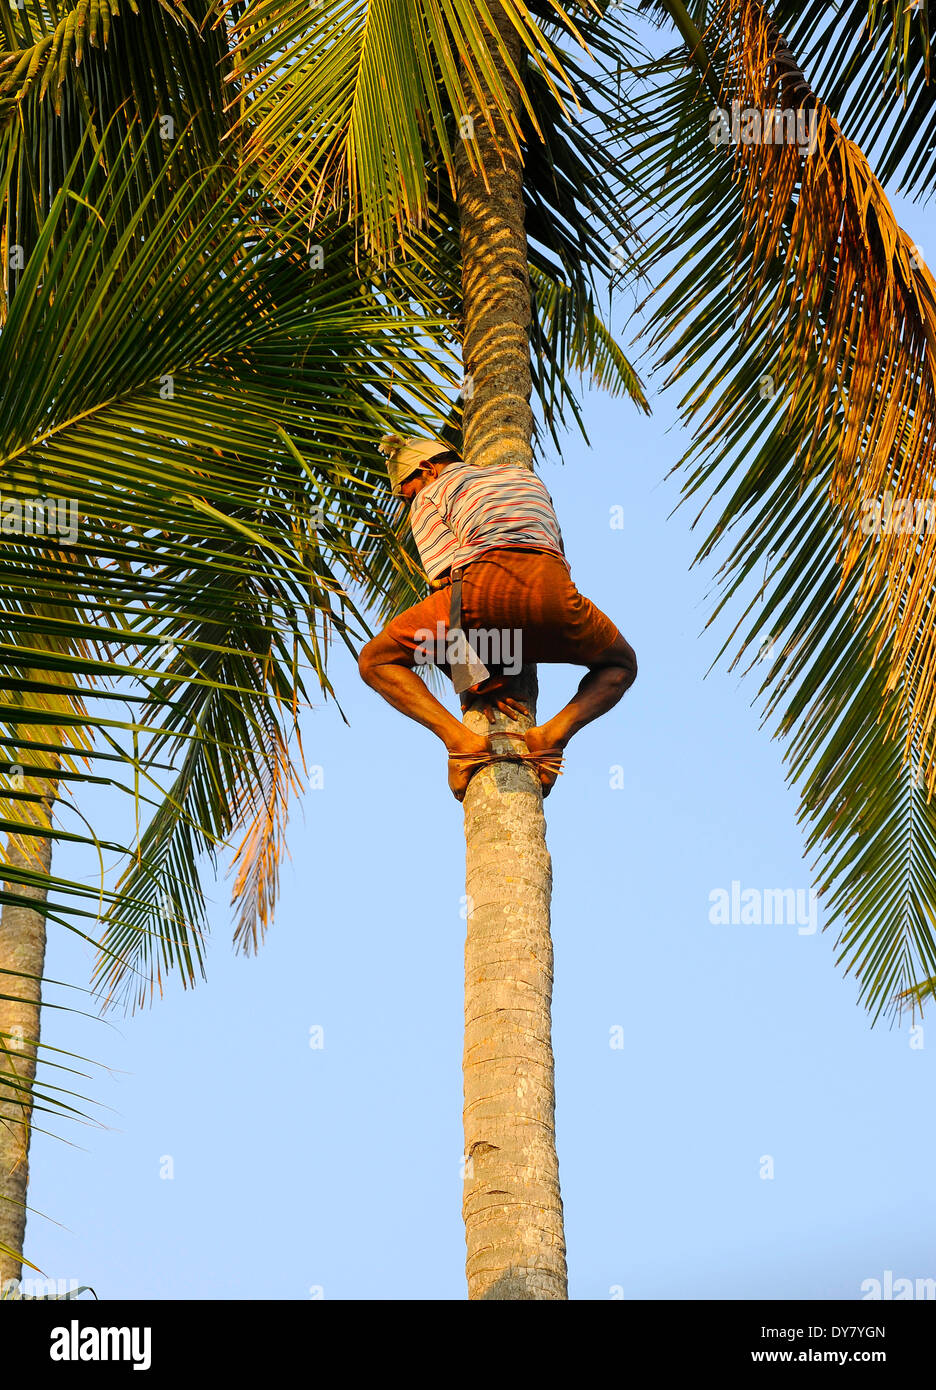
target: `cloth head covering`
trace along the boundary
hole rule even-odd
[[[387,468],[391,483],[391,491],[396,497],[401,495],[400,485],[428,461],[438,455],[451,452],[451,447],[436,440],[425,439],[417,437],[405,438],[397,434],[389,434],[382,439],[379,447],[381,452],[387,456]]]

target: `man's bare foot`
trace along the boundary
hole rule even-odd
[[[548,733],[548,726],[535,726],[526,731],[524,737],[529,751],[537,754],[559,750],[564,746]],[[559,773],[558,765],[551,767],[539,763],[536,767],[542,787],[542,794],[544,798],[549,795]]]
[[[453,794],[459,802],[463,801],[470,779],[480,764],[468,760],[478,756],[482,757],[492,751],[489,738],[479,735],[475,735],[466,729],[464,739],[459,741],[458,746],[448,747],[449,760],[448,765],[448,784]]]

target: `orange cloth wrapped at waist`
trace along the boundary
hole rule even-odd
[[[614,622],[577,590],[562,556],[532,549],[505,548],[489,551],[464,569],[461,628],[470,635],[472,630],[517,633],[522,664],[551,663],[591,665],[616,639],[619,631]],[[388,625],[385,633],[411,653],[425,641],[424,633],[448,627],[451,589],[445,586],[397,616]]]

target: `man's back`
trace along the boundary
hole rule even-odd
[[[420,491],[411,504],[410,517],[412,529],[428,577],[434,580],[450,568],[464,566],[487,551],[511,546],[549,551],[565,558],[562,538],[552,501],[544,483],[532,472],[514,465],[480,468],[461,462],[449,464],[437,479]]]

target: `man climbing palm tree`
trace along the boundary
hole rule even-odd
[[[437,441],[389,435],[382,441],[393,493],[411,503],[410,524],[433,593],[399,615],[361,650],[359,668],[363,679],[397,709],[427,727],[443,741],[449,753],[448,785],[460,802],[473,773],[489,761],[527,759],[536,766],[545,797],[561,769],[562,750],[576,732],[614,706],[637,677],[635,653],[612,621],[574,587],[552,500],[538,476],[516,466],[474,468]],[[487,648],[511,655],[515,672],[522,663],[568,663],[589,667],[572,700],[550,720],[525,732],[525,748],[505,755],[493,752],[489,739],[470,731],[438,701],[413,668],[431,659],[450,674],[464,710],[472,699],[507,713],[523,712],[523,706],[509,694],[509,662],[492,660],[500,669],[491,674],[478,656],[479,637]]]

